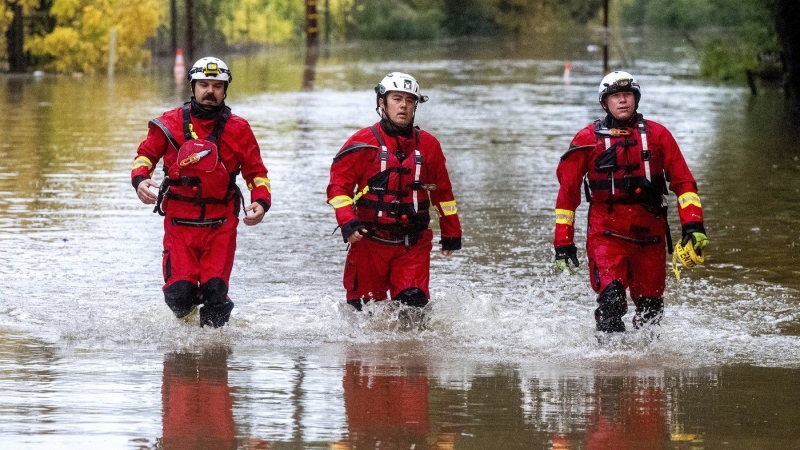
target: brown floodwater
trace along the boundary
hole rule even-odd
[[[34,76],[0,78],[0,105],[7,115],[0,155],[0,439],[3,448],[260,449],[303,448],[460,449],[709,449],[798,448],[800,383],[800,132],[783,110],[781,92],[767,86],[755,97],[744,86],[715,84],[699,79],[691,48],[682,43],[647,39],[627,42],[627,51],[638,56],[626,66],[642,83],[641,113],[671,129],[698,181],[710,243],[705,265],[666,282],[666,316],[658,336],[632,331],[601,345],[592,331],[594,301],[581,249],[582,266],[573,276],[554,272],[552,250],[557,162],[575,132],[601,114],[596,97],[601,61],[586,49],[593,36],[544,35],[527,44],[485,41],[453,41],[410,48],[389,44],[349,46],[323,51],[315,61],[293,48],[226,58],[235,76],[226,102],[253,127],[272,181],[274,204],[262,225],[241,228],[230,293],[236,305],[229,327],[213,331],[174,320],[165,306],[160,289],[161,220],[137,199],[129,181],[130,166],[149,120],[188,99],[187,83],[175,80],[168,60],[137,76]],[[377,304],[370,315],[352,313],[344,304],[341,278],[345,249],[324,194],[332,157],[352,132],[375,121],[373,86],[393,69],[415,74],[431,101],[418,107],[417,123],[438,137],[444,149],[464,229],[464,249],[450,258],[432,254],[432,300],[427,331],[399,331],[393,308]],[[576,222],[579,249],[585,233],[586,205],[581,205]],[[673,237],[679,236],[674,195],[670,195]]]

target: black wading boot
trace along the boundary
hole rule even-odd
[[[200,287],[200,301],[204,304],[200,311],[200,318],[201,326],[210,326],[216,328],[224,326],[229,320],[234,304],[227,295],[228,287],[221,278],[212,278]]]
[[[632,322],[635,329],[639,329],[643,327],[647,327],[653,325],[659,325],[664,313],[664,303],[662,297],[642,297],[633,301],[636,306],[636,312]]]
[[[400,301],[401,305],[398,315],[399,329],[403,331],[408,331],[415,329],[422,331],[427,328],[425,316],[423,308],[428,304],[429,301],[423,290],[416,288],[409,288],[400,292],[394,299]]]
[[[625,327],[622,318],[627,311],[627,303],[624,288],[620,281],[614,281],[606,287],[597,299],[599,305],[595,312],[596,330],[605,333],[610,333],[625,332]]]
[[[198,284],[183,280],[172,283],[163,290],[165,301],[177,318],[187,321],[197,312],[198,292]]]

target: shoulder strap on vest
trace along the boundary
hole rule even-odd
[[[371,149],[376,150],[380,150],[380,148],[370,144],[356,142],[344,148],[334,157],[333,161],[336,162],[340,160],[349,154],[364,150]]]
[[[185,102],[182,108],[183,128],[184,136],[187,141],[193,139],[191,126],[190,109],[190,102]]]
[[[231,114],[231,110],[229,107],[225,106],[219,118],[216,123],[215,127],[210,135],[205,139],[214,143],[218,143],[224,128],[230,118]]]
[[[376,138],[378,142],[381,147],[386,147],[385,141],[383,139],[380,133],[374,125],[370,127],[370,129]]]
[[[177,150],[178,150],[180,146],[175,138],[168,128],[162,122],[157,119],[154,119],[148,122],[160,128],[164,133],[167,139],[172,146]]]
[[[210,135],[204,139],[216,144],[220,138],[223,130],[231,115],[231,110],[229,107],[225,106],[216,122],[215,127]],[[182,111],[183,119],[183,130],[185,139],[188,140],[195,139],[192,135],[190,111],[190,102],[188,102],[183,105]]]

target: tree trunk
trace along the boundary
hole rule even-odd
[[[9,69],[10,73],[24,73],[27,69],[27,62],[24,50],[24,33],[23,10],[21,5],[15,2],[11,7],[13,16],[12,20],[6,34]]]
[[[793,112],[800,112],[800,29],[797,25],[800,21],[800,6],[796,0],[777,0],[775,12],[776,24],[776,30],[782,46],[782,56],[785,74],[784,83],[784,90],[788,108]]]

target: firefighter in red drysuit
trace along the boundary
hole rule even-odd
[[[201,325],[219,327],[227,323],[234,305],[227,295],[235,251],[238,219],[243,200],[241,193],[236,185],[236,176],[241,173],[251,193],[251,202],[245,209],[244,224],[253,226],[262,220],[271,203],[270,184],[258,144],[248,123],[242,118],[233,114],[224,102],[229,84],[232,80],[231,73],[223,61],[213,57],[205,57],[195,63],[188,75],[193,95],[191,101],[151,121],[147,137],[139,146],[131,174],[132,183],[141,201],[146,204],[156,204],[155,210],[164,216],[163,267],[165,301],[177,318],[188,319],[203,305],[199,312]],[[158,162],[163,157],[165,176],[160,187],[151,177]],[[159,188],[158,196],[150,188]]]
[[[363,302],[371,300],[385,300],[389,291],[390,298],[410,306],[423,307],[429,302],[429,274],[433,235],[429,225],[431,209],[436,209],[441,230],[441,251],[446,257],[461,248],[461,229],[451,185],[440,144],[434,136],[414,126],[416,106],[429,98],[421,95],[417,81],[407,73],[393,72],[384,77],[376,87],[379,122],[356,133],[346,142],[333,160],[327,189],[328,203],[333,206],[345,242],[350,244],[343,276],[347,302],[360,311]]]
[[[599,88],[599,101],[607,115],[578,132],[558,165],[557,174],[560,186],[556,204],[555,251],[557,268],[567,270],[570,262],[578,267],[577,252],[574,243],[574,216],[584,190],[590,204],[588,221],[587,248],[591,286],[598,295],[598,307],[595,311],[596,329],[602,332],[621,332],[626,329],[621,317],[627,312],[626,290],[630,291],[636,310],[633,322],[635,329],[649,323],[658,324],[663,314],[663,293],[665,285],[666,255],[665,236],[669,242],[669,235],[664,198],[668,188],[677,195],[682,234],[681,246],[691,246],[700,252],[708,243],[703,223],[703,215],[696,183],[672,135],[664,126],[649,120],[644,120],[637,110],[641,95],[639,83],[628,72],[616,71],[604,76]]]

